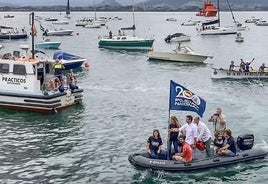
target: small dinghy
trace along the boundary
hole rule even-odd
[[[254,136],[251,134],[245,134],[237,138],[237,146],[239,150],[236,155],[237,156],[231,157],[224,157],[216,156],[208,158],[204,158],[205,153],[192,161],[187,163],[173,160],[153,159],[149,157],[148,153],[139,153],[130,155],[128,159],[130,163],[134,166],[138,168],[149,169],[169,171],[189,171],[202,169],[206,169],[238,163],[258,159],[264,159],[267,155],[267,151],[260,149],[255,149],[257,148],[252,149],[254,142]]]

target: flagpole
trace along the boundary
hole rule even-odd
[[[170,87],[169,102],[169,106],[168,121],[168,129],[167,136],[168,134],[167,139],[167,160],[169,160],[171,148],[170,147],[170,141],[169,132],[170,118],[170,108],[171,94],[171,84],[172,80],[170,80]]]

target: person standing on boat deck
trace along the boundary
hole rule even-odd
[[[179,129],[180,132],[186,136],[186,137],[185,141],[192,147],[193,151],[192,151],[194,156],[195,147],[196,149],[197,135],[197,126],[191,121],[193,121],[193,117],[191,115],[187,115],[186,118],[186,124],[185,124],[180,128]]]
[[[234,61],[231,61],[231,63],[229,67],[229,71],[234,71],[235,65],[234,66]]]
[[[112,36],[112,31],[110,29],[109,33],[109,37],[111,40]]]
[[[54,72],[55,76],[59,78],[61,82],[63,80],[62,77],[63,73],[62,75],[62,70],[66,69],[65,68],[63,64],[61,63],[60,63],[59,59],[56,59],[55,62],[54,66],[53,64]]]
[[[245,61],[244,63],[243,59],[239,59],[241,60],[239,68],[240,73],[241,72],[245,71]]]
[[[150,157],[155,159],[162,158],[163,158],[162,154],[161,153],[161,146],[163,145],[159,130],[157,130],[157,129],[153,131],[153,136],[150,136],[147,141],[146,143],[146,147],[148,154],[149,152]]]
[[[236,147],[234,138],[232,136],[231,130],[228,129],[224,131],[224,136],[227,141],[226,145],[219,149],[218,154],[219,152],[219,155],[223,156],[232,157],[236,155]]]
[[[168,146],[169,150],[168,149],[170,157],[171,155],[171,147],[173,143],[174,150],[176,154],[178,151],[179,141],[178,139],[179,129],[181,126],[176,116],[171,116],[170,121],[168,132],[168,138],[169,148]]]
[[[193,157],[192,149],[190,145],[184,140],[186,140],[186,136],[184,135],[180,135],[179,138],[179,140],[182,145],[182,153],[177,153],[172,157],[173,159],[178,161],[180,160],[184,162],[188,162],[192,161]]]
[[[250,64],[254,61],[254,57],[251,62],[246,62],[245,65],[245,70],[243,71],[248,72],[249,72]],[[252,70],[252,67],[251,68]]]
[[[210,150],[211,140],[212,136],[210,131],[208,127],[207,127],[205,123],[201,122],[199,117],[195,117],[194,120],[194,122],[197,126],[197,133],[198,131],[197,141],[201,141],[205,143],[205,147],[207,155],[207,157],[211,157],[211,148]]]
[[[263,73],[265,68],[268,68],[264,65],[266,64],[264,62],[259,68],[259,72]]]
[[[208,119],[209,122],[213,122],[214,132],[215,133],[217,131],[224,131],[226,128],[227,123],[225,115],[222,114],[222,112],[221,108],[217,108],[215,113]]]

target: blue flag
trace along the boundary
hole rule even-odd
[[[196,112],[200,117],[202,117],[206,107],[206,103],[203,99],[196,95],[192,92],[184,87],[176,83],[171,80],[170,83],[170,95],[169,110],[173,110],[190,111]]]

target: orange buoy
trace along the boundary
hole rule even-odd
[[[90,65],[88,61],[87,60],[84,64],[85,67],[88,68],[90,67]]]

